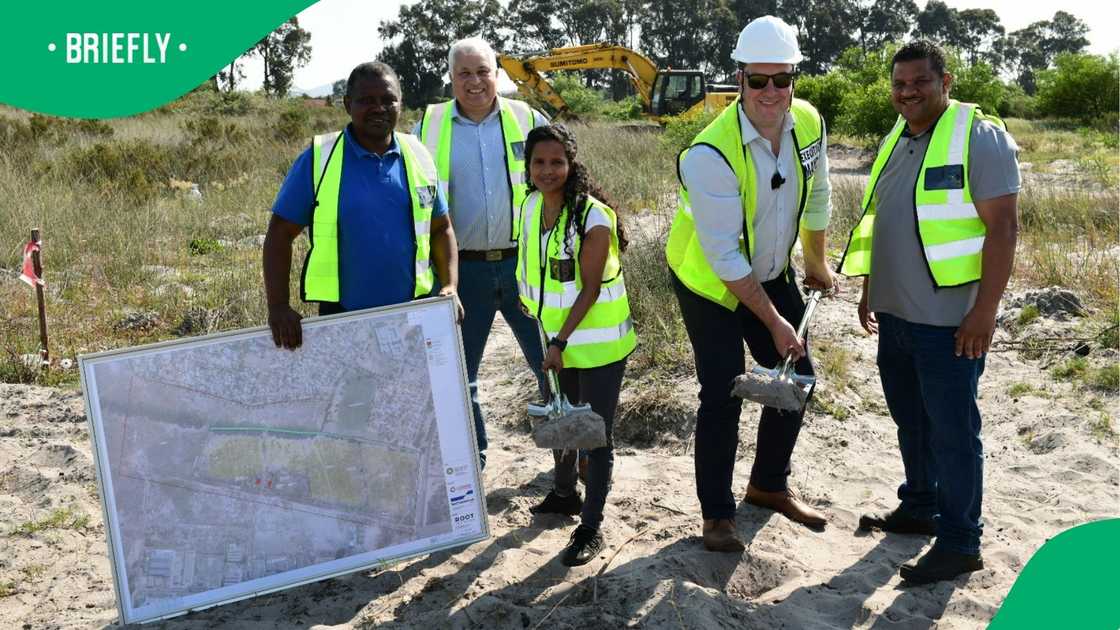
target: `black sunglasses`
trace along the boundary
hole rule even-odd
[[[757,90],[761,90],[765,88],[768,82],[773,81],[775,88],[780,89],[788,88],[792,83],[795,77],[795,73],[785,72],[770,75],[758,73],[746,74],[746,83],[752,89]]]

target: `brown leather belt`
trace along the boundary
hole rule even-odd
[[[459,250],[458,255],[460,260],[493,262],[517,256],[518,250],[515,246],[511,248],[490,250]]]

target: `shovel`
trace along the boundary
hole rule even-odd
[[[751,371],[735,378],[732,393],[737,396],[766,406],[789,411],[799,411],[805,405],[808,395],[816,381],[815,377],[799,375],[793,372],[793,353],[788,353],[778,369],[767,369],[760,366],[753,367]],[[798,339],[803,339],[811,317],[822,294],[820,290],[812,290],[809,295],[807,305],[796,332]]]
[[[556,450],[593,449],[607,445],[604,420],[586,404],[572,405],[560,390],[557,373],[553,370],[547,370],[546,375],[551,395],[550,401],[541,405],[529,403],[528,412],[532,426],[532,437],[536,446]],[[542,354],[547,355],[548,349],[544,331],[541,329]]]

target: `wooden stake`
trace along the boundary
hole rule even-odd
[[[50,362],[44,293],[42,284],[36,283],[35,287],[37,300],[40,336],[40,349],[41,369],[49,369]],[[32,260],[34,271],[37,277],[43,279],[43,273],[40,254],[37,250],[32,252]],[[41,244],[40,228],[32,228],[31,233],[31,241],[36,244]]]

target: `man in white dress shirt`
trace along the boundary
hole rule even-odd
[[[805,340],[798,339],[795,328],[805,310],[789,257],[800,232],[805,264],[805,285],[830,291],[834,281],[825,259],[826,235],[831,209],[824,123],[812,104],[793,98],[795,65],[802,59],[794,30],[776,17],[765,16],[745,26],[732,56],[739,64],[740,97],[703,130],[679,158],[680,204],[666,247],[675,290],[694,353],[700,389],[695,442],[696,484],[703,517],[703,541],[708,550],[734,552],[745,549],[733,524],[736,505],[732,484],[742,400],[731,395],[732,380],[746,370],[744,343],[757,363],[770,369],[793,352],[797,374],[813,375]],[[791,457],[805,409],[793,412],[764,406],[759,423],[756,452],[745,501],[774,510],[817,530],[826,524],[825,515],[801,501],[787,484]]]

